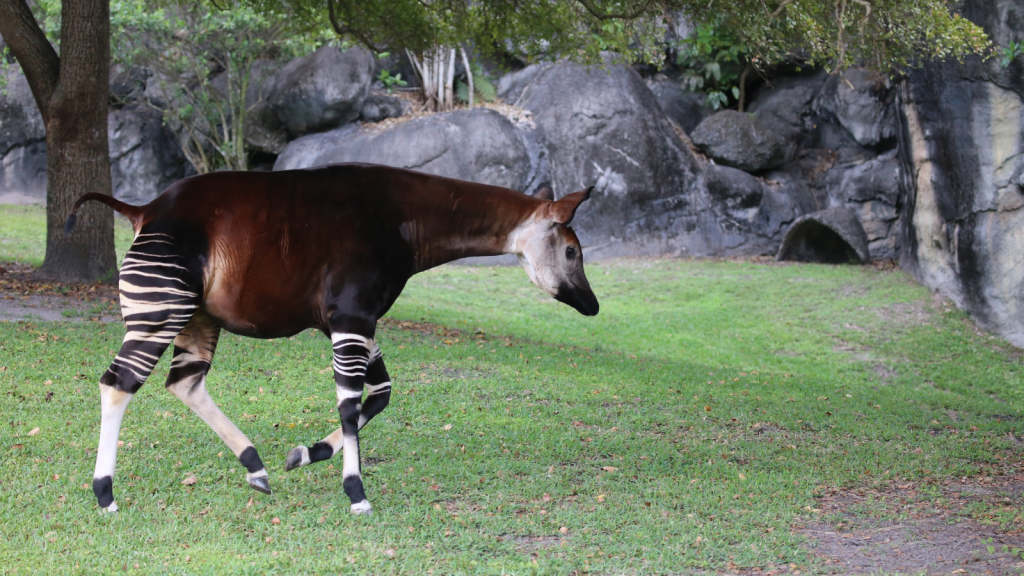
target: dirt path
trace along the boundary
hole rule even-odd
[[[923,485],[907,482],[895,482],[881,489],[862,489],[831,491],[820,500],[821,509],[812,515],[826,520],[810,521],[796,527],[797,532],[811,538],[810,552],[822,562],[825,569],[837,574],[971,574],[1018,575],[1024,572],[1024,462],[1014,466],[1002,466],[999,475],[947,480],[941,483]],[[976,517],[979,510],[986,510],[985,515]]]
[[[26,265],[5,263],[0,266],[0,321],[23,321],[27,320],[60,321],[97,321],[108,322],[121,320],[116,287],[110,284],[75,282],[56,282],[33,277],[33,268]]]

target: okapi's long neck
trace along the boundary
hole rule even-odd
[[[510,234],[533,214],[543,201],[513,190],[445,179],[436,179],[429,185],[404,198],[399,209],[404,213],[402,234],[415,251],[416,273],[464,257],[498,255],[506,253]]]

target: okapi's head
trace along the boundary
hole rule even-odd
[[[599,310],[599,302],[590,287],[584,272],[582,251],[579,240],[569,224],[580,204],[590,196],[592,188],[570,194],[557,201],[553,201],[553,193],[549,186],[544,185],[533,195],[545,201],[533,213],[530,218],[520,224],[509,239],[510,251],[516,254],[532,282],[557,300],[570,306],[586,316],[596,315]]]

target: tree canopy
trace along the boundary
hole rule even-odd
[[[404,49],[420,52],[432,46],[468,43],[485,55],[512,54],[529,59],[564,57],[595,62],[602,50],[618,52],[630,60],[661,64],[666,31],[710,25],[742,41],[755,67],[766,67],[786,59],[798,59],[809,64],[838,69],[860,64],[891,73],[919,63],[923,58],[958,58],[989,51],[989,40],[981,28],[955,13],[955,2],[948,0],[466,0],[328,0],[326,7],[323,0],[247,0],[255,6],[292,10],[301,21],[317,26],[332,24],[337,31],[376,51]]]

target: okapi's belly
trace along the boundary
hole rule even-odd
[[[319,288],[300,278],[283,274],[257,278],[214,278],[204,293],[202,307],[221,327],[230,332],[244,336],[266,339],[290,336],[311,327],[320,328],[323,324],[323,308],[319,295]]]

